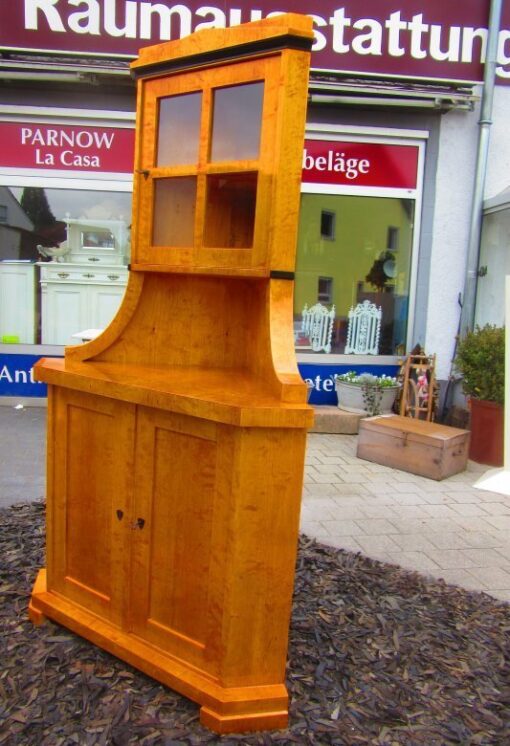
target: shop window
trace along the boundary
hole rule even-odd
[[[323,303],[328,304],[332,303],[333,295],[333,279],[329,277],[318,277],[318,290],[317,297],[319,302]]]
[[[0,343],[67,345],[82,343],[88,330],[100,330],[109,324],[121,302],[127,281],[130,246],[131,193],[108,191],[1,186],[0,193],[9,212],[9,230],[1,229],[0,254]]]
[[[361,326],[369,323],[371,308],[381,309],[377,355],[393,355],[402,353],[406,346],[413,238],[414,200],[389,197],[376,197],[306,193],[302,197],[296,266],[294,321],[296,349],[310,354],[317,353],[309,334],[305,334],[303,318],[317,302],[334,311],[334,319],[327,319],[332,324],[331,349],[322,349],[320,354],[342,354],[346,352],[350,313]],[[325,252],[322,242],[325,233],[329,234],[331,243]]]
[[[321,210],[320,228],[321,238],[328,240],[335,240],[335,230],[336,216],[334,212],[326,210]]]

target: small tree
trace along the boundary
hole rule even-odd
[[[25,187],[22,194],[20,202],[21,206],[27,215],[32,221],[36,231],[42,228],[52,226],[56,223],[56,219],[52,212],[44,189],[40,187]]]
[[[495,402],[500,404],[504,404],[505,350],[505,328],[488,324],[483,327],[477,326],[475,330],[468,333],[459,343],[455,360],[455,366],[462,376],[464,393],[478,399]]]
[[[37,237],[37,242],[45,246],[52,246],[60,243],[66,239],[66,230],[65,223],[56,219],[52,212],[44,189],[39,187],[25,187],[21,196],[20,205],[31,220],[34,226],[34,233]]]

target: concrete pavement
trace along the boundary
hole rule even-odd
[[[0,509],[19,502],[31,502],[44,496],[45,492],[45,452],[46,430],[46,409],[41,407],[28,407],[21,409],[0,405]]]
[[[430,480],[356,458],[357,435],[328,435],[311,433],[309,437],[301,522],[301,531],[324,543],[392,563],[436,577],[471,590],[481,590],[510,603],[510,498],[473,488],[474,481],[487,469],[470,461],[465,472],[440,482]],[[46,409],[38,408],[17,409],[0,405],[0,508],[21,501],[32,501],[44,496],[45,427]]]
[[[467,471],[438,482],[356,458],[357,435],[309,434],[302,513],[301,530],[321,542],[424,573],[471,590],[483,591],[510,603],[510,497],[477,489],[472,486],[487,468],[469,461]]]

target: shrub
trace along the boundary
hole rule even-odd
[[[505,328],[488,324],[482,327],[477,326],[474,331],[469,332],[459,343],[455,359],[455,366],[463,379],[463,387],[464,393],[475,398],[504,404],[505,350]]]

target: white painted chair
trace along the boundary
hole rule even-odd
[[[331,353],[331,341],[335,316],[335,306],[333,305],[329,311],[323,304],[317,303],[309,309],[307,303],[302,312],[302,323],[301,327],[302,331],[309,339],[311,349],[315,352],[323,351],[327,353]]]
[[[366,299],[365,301],[350,309],[348,317],[349,319],[347,339],[345,350],[345,354],[378,354],[381,322],[382,318],[382,308],[377,306]]]

